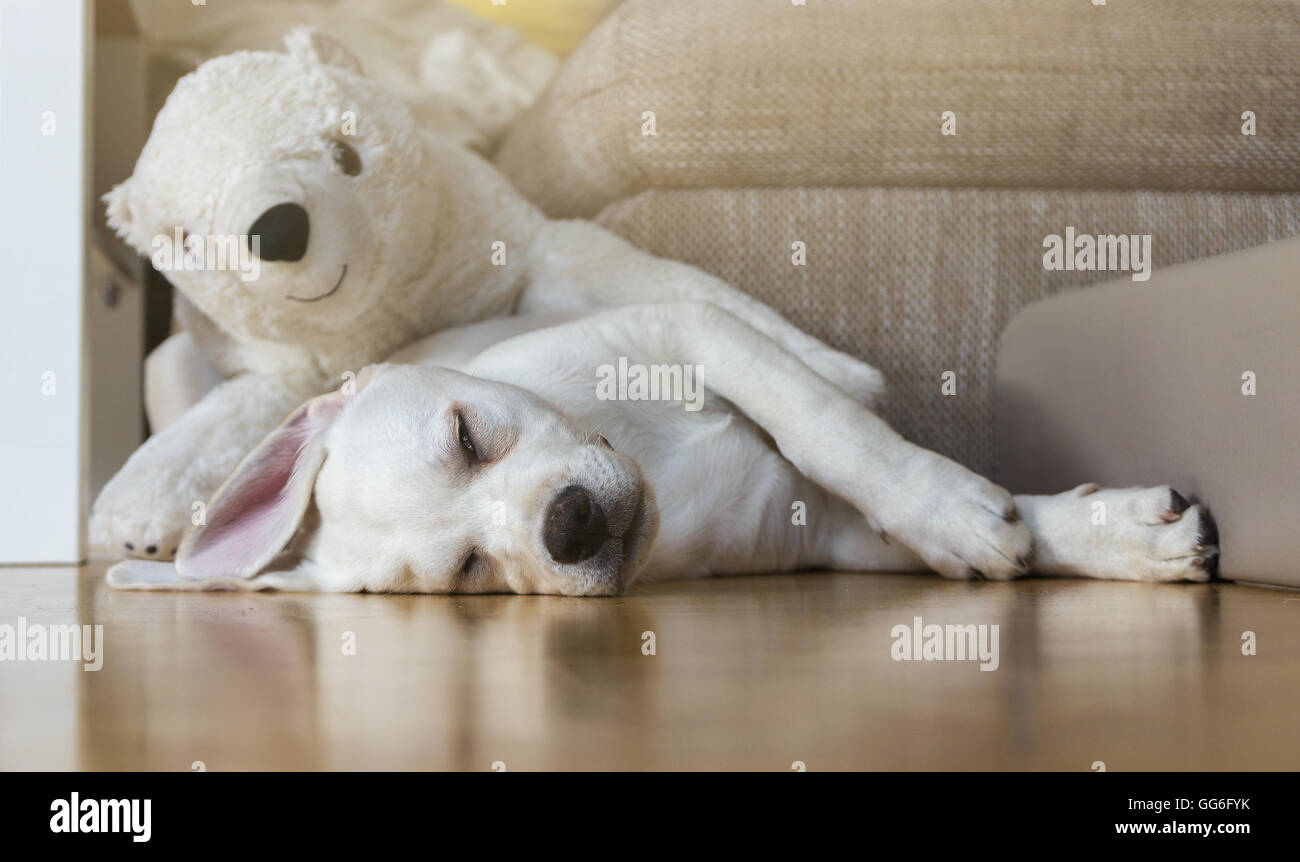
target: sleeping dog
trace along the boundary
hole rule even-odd
[[[803,358],[731,313],[707,302],[629,306],[575,318],[506,318],[442,332],[361,373],[354,389],[328,393],[301,406],[244,459],[207,505],[204,521],[187,532],[174,563],[130,560],[110,568],[108,582],[118,588],[408,592],[506,592],[596,596],[621,594],[633,581],[797,570],[933,571],[950,578],[1008,579],[1028,573],[1150,581],[1208,581],[1218,557],[1216,530],[1207,510],[1167,487],[1108,489],[1087,485],[1052,496],[1015,496],[946,458],[905,441],[862,403],[812,370]],[[602,366],[698,369],[706,397],[694,404],[662,386],[656,399],[619,399],[597,384]]]

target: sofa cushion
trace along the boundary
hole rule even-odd
[[[514,126],[498,152],[498,163],[521,190],[554,216],[593,216],[614,200],[649,189],[821,186],[920,186],[1300,190],[1300,4],[1279,0],[1124,0],[1097,7],[1086,0],[814,0],[800,7],[784,0],[630,0],[613,11],[566,62],[542,98]],[[957,135],[941,135],[943,111],[955,112]],[[1255,112],[1257,135],[1242,135],[1242,113]],[[643,135],[643,113],[654,112],[655,136]]]
[[[1280,243],[1165,270],[1140,287],[1124,281],[1072,292],[1028,307],[1006,329],[997,370],[998,434],[1001,456],[1000,479],[1014,491],[1048,492],[1090,481],[1107,485],[1172,484],[1185,494],[1199,496],[1212,508],[1220,527],[1221,573],[1228,578],[1300,586],[1300,569],[1296,563],[1296,526],[1300,521],[1300,446],[1300,351],[1296,351],[1296,333],[1300,331],[1300,295],[1295,286],[1300,269],[1300,238]]]
[[[890,388],[883,414],[906,436],[988,474],[995,468],[993,382],[997,338],[1008,320],[1024,305],[1061,290],[1109,280],[1108,273],[1044,271],[1042,239],[1073,225],[1082,234],[1152,233],[1152,254],[1156,268],[1300,234],[1300,194],[1027,190],[848,189],[650,191],[609,206],[597,221],[652,253],[700,266],[773,306],[799,327],[883,369]],[[792,265],[792,242],[806,243],[806,266]],[[943,372],[955,373],[956,395],[941,394]]]

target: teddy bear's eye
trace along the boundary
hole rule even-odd
[[[331,142],[332,155],[335,162],[346,176],[358,176],[362,170],[362,164],[360,156],[349,144],[336,140]]]

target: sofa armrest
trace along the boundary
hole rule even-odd
[[[1208,503],[1221,531],[1221,574],[1227,578],[1299,586],[1297,527],[1300,522],[1300,301],[1300,237],[1157,271],[1149,282],[1120,281],[1058,295],[1028,306],[1008,324],[1001,341],[995,386],[999,480],[1015,492],[1042,493],[1063,490],[1086,481],[1118,486],[1167,483]]]

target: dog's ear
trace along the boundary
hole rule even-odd
[[[206,508],[204,523],[189,530],[178,550],[175,569],[183,579],[198,580],[227,577],[252,578],[281,553],[298,528],[310,504],[316,476],[325,458],[323,435],[342,410],[348,396],[340,390],[313,399],[298,408],[244,460],[218,490]]]
[[[332,65],[358,74],[362,73],[361,61],[339,41],[322,33],[310,26],[304,25],[293,28],[284,37],[285,46],[290,54],[310,59],[325,65]]]
[[[200,580],[188,580],[179,576],[174,563],[131,559],[119,562],[107,569],[106,578],[109,585],[120,590],[183,591],[257,591],[269,589],[296,591],[318,591],[321,586],[314,576],[314,568],[308,561],[302,561],[292,570],[265,573],[252,578],[225,577]]]

